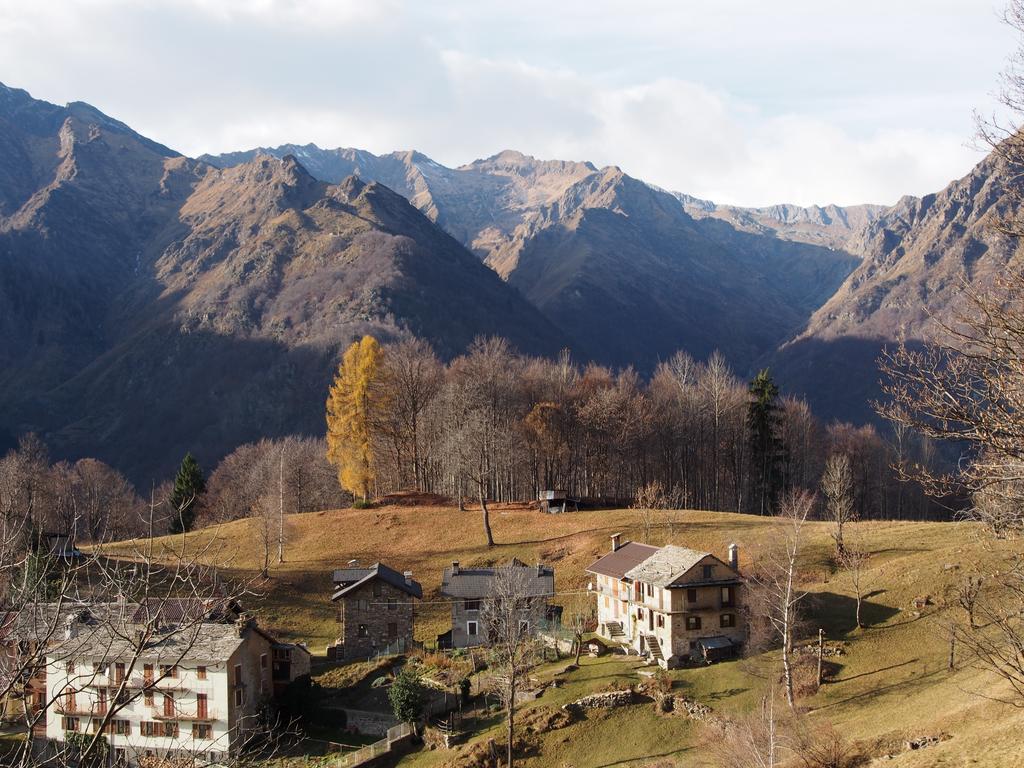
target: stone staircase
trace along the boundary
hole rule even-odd
[[[646,635],[646,646],[650,655],[652,660],[660,664],[665,661],[660,644],[656,636],[650,635]]]
[[[628,638],[623,630],[621,622],[606,622],[606,626],[610,639],[615,642],[624,644],[628,643]]]

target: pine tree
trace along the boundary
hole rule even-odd
[[[360,341],[352,344],[346,351],[329,393],[326,405],[327,437],[327,459],[337,468],[339,481],[343,488],[367,501],[374,481],[374,465],[370,429],[373,389],[380,367],[382,351],[377,341],[372,336],[364,336]]]
[[[748,405],[747,422],[750,436],[753,491],[753,500],[759,514],[767,514],[774,509],[776,501],[782,488],[782,477],[781,466],[784,455],[784,447],[780,438],[781,428],[780,422],[779,389],[772,379],[768,369],[762,369],[749,384],[750,401]]]
[[[172,509],[172,516],[170,527],[171,533],[179,533],[191,530],[194,523],[199,500],[206,489],[204,475],[196,460],[191,453],[187,453],[182,461],[174,481],[170,502]]]

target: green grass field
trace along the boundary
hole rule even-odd
[[[1003,692],[995,678],[969,667],[948,673],[946,627],[956,608],[947,604],[948,589],[967,572],[989,568],[1016,543],[989,541],[975,525],[907,522],[855,523],[852,533],[872,554],[864,582],[869,595],[863,612],[868,628],[854,629],[852,588],[847,575],[835,571],[830,561],[831,543],[827,524],[811,523],[802,565],[810,631],[822,627],[830,640],[845,644],[832,681],[799,702],[812,720],[830,723],[847,738],[898,744],[908,737],[943,733],[945,741],[923,750],[900,752],[884,764],[898,766],[981,766],[997,768],[1024,765],[1024,713],[986,698]],[[438,596],[441,569],[453,559],[465,565],[501,563],[512,557],[555,564],[558,590],[577,589],[586,583],[585,567],[608,548],[608,536],[619,531],[638,539],[637,513],[625,510],[548,515],[522,508],[497,509],[492,520],[497,547],[485,547],[478,512],[441,508],[387,508],[368,510],[345,510],[296,515],[289,518],[285,563],[274,566],[255,606],[262,623],[287,637],[305,640],[319,651],[333,638],[334,620],[330,599],[330,570],[355,558],[366,564],[380,560],[400,570],[411,569],[424,586],[424,603],[418,615],[417,636],[428,641],[446,627],[447,609]],[[540,751],[522,764],[579,768],[674,761],[679,765],[701,765],[703,759],[702,730],[684,718],[657,716],[651,703],[591,715],[579,723],[539,736]],[[742,569],[772,533],[774,520],[741,515],[692,511],[680,514],[673,534],[667,523],[654,531],[653,543],[675,543],[723,555],[729,542],[739,543]],[[750,673],[750,661],[672,672],[681,690],[726,715],[743,712],[758,702],[765,680]],[[240,575],[254,573],[263,557],[249,521],[239,521],[189,534],[189,546],[207,548],[207,559],[217,559]],[[531,706],[554,707],[619,680],[638,681],[636,662],[619,656],[590,659]],[[439,766],[456,756],[452,751],[424,751],[405,757],[402,766]],[[911,601],[927,595],[931,601],[918,616]],[[543,668],[539,675],[553,675],[564,663]]]

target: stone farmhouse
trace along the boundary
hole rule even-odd
[[[351,567],[335,570],[333,574],[334,591],[331,600],[338,605],[339,639],[328,650],[328,658],[339,659],[368,658],[377,654],[405,652],[414,642],[414,601],[422,599],[422,586],[413,580],[411,571],[400,573],[379,562],[365,568]]]
[[[438,636],[438,648],[466,648],[482,645],[488,642],[483,613],[485,601],[491,596],[494,579],[499,568],[463,568],[457,561],[443,571],[441,593],[451,601],[452,628]],[[544,565],[529,566],[514,558],[506,567],[522,569],[522,582],[531,598],[521,618],[535,627],[539,622],[553,619],[559,608],[551,605],[549,599],[554,593],[554,568]]]
[[[687,661],[713,661],[736,654],[746,640],[746,627],[741,610],[744,582],[738,570],[738,551],[735,545],[730,546],[727,562],[711,554],[677,546],[656,547],[634,542],[621,543],[621,535],[612,536],[612,550],[589,566],[587,571],[597,578],[593,586],[597,596],[598,632],[605,639],[651,659],[663,667],[673,668]]]

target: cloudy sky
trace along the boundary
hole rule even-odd
[[[680,0],[613,2],[603,0],[139,0],[0,0],[0,81],[52,102],[87,101],[151,137],[190,155],[290,142],[366,148],[376,153],[415,148],[450,166],[513,148],[544,158],[589,159],[672,189],[735,204],[894,202],[900,195],[933,192],[967,171],[981,156],[972,143],[973,111],[992,112],[1000,74],[1016,45],[1015,34],[1000,21],[1000,0]]]

